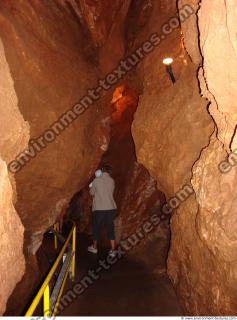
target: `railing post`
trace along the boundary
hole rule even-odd
[[[76,244],[76,227],[75,225],[73,229],[72,242],[72,255],[73,253],[71,264],[71,269],[72,281],[74,281],[75,277],[75,260]]]
[[[44,316],[45,317],[50,317],[50,294],[49,285],[47,285],[44,292],[43,300]]]
[[[57,232],[57,224],[54,224],[53,228],[54,230],[54,243],[55,251],[58,247]]]

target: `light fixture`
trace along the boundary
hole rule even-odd
[[[173,58],[166,58],[163,60],[163,64],[168,65],[172,64],[173,62]]]
[[[168,57],[164,59],[163,60],[163,64],[167,65],[166,66],[166,70],[169,75],[170,78],[173,84],[176,82],[175,76],[174,76],[172,68],[173,58],[169,57]]]

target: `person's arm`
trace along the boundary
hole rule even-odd
[[[89,186],[90,188],[89,193],[90,191],[90,195],[94,196],[95,194],[95,182],[93,179],[93,181]]]

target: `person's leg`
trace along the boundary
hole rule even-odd
[[[103,221],[103,212],[98,211],[94,211],[93,214],[93,246],[96,250],[97,248],[98,240],[99,238],[101,225]]]
[[[115,236],[114,225],[114,219],[115,211],[113,210],[111,210],[106,213],[106,220],[108,236],[110,241],[111,247],[111,249],[113,252],[116,248]]]
[[[99,235],[98,226],[98,220],[97,218],[98,216],[96,211],[95,211],[93,212],[92,213],[92,227],[93,247],[96,248],[97,248],[97,243]]]

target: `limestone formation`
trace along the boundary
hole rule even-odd
[[[25,268],[25,261],[23,253],[23,235],[24,229],[18,214],[14,206],[16,201],[15,182],[14,177],[8,173],[7,164],[20,150],[26,146],[28,140],[29,132],[27,123],[23,119],[18,108],[18,102],[8,64],[7,63],[1,39],[0,40],[0,72],[2,76],[0,90],[0,117],[1,121],[0,132],[1,139],[0,140],[0,226],[1,242],[0,279],[1,283],[0,290],[0,314],[4,313],[6,306],[7,300],[15,287],[16,283],[20,281],[23,275]]]
[[[2,75],[0,89],[0,200],[1,218],[0,231],[2,235],[0,271],[1,282],[0,295],[0,315],[5,311],[7,301],[17,283],[17,290],[12,297],[17,301],[17,292],[30,297],[33,289],[28,282],[37,267],[36,255],[45,233],[57,218],[59,204],[68,202],[76,192],[82,190],[82,201],[85,210],[81,222],[81,231],[90,233],[90,200],[87,187],[96,167],[107,162],[111,163],[118,188],[115,195],[119,208],[116,223],[118,240],[128,236],[155,211],[161,213],[160,204],[172,197],[186,184],[192,186],[194,193],[184,198],[174,212],[171,221],[171,242],[168,259],[168,273],[185,313],[191,315],[235,315],[237,311],[237,252],[236,219],[237,137],[236,133],[237,113],[237,75],[236,1],[190,0],[113,0],[68,0],[42,1],[9,0],[0,2],[0,70]],[[143,45],[155,32],[160,41],[155,47],[140,55],[140,61],[122,78],[97,98],[77,120],[69,122],[55,140],[50,142],[17,173],[13,174],[7,171],[7,165],[28,147],[66,112],[76,104],[88,93],[88,89],[95,89],[99,81],[116,67],[120,60],[130,56]],[[134,253],[134,258],[142,260],[148,264],[151,256],[158,256],[151,267],[158,272],[163,268],[170,234],[168,224],[164,223],[151,233]],[[175,80],[173,84],[162,61],[168,57],[173,58],[172,68]],[[18,284],[24,273],[24,261],[23,248],[28,268],[22,282]]]

